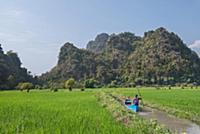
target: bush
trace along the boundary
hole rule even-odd
[[[83,84],[80,82],[76,82],[73,87],[76,88],[80,89],[83,88],[84,88],[84,84]]]
[[[159,85],[155,85],[156,90],[160,90],[161,89]]]
[[[187,83],[182,83],[181,85],[181,89],[185,89],[186,86],[187,88]]]
[[[18,83],[18,86],[17,84],[16,89],[20,89],[18,90],[23,91],[22,86],[23,83]]]
[[[191,83],[186,86],[191,87],[189,88],[193,89],[194,85]]]
[[[68,88],[70,90],[68,91],[72,91],[72,87],[74,86],[75,82],[76,81],[72,78],[71,78],[65,82],[65,88]]]
[[[48,85],[44,85],[40,88],[44,89],[48,89],[49,88]]]
[[[63,84],[61,83],[51,83],[49,84],[50,86],[51,91],[54,91],[56,89],[62,89],[63,88]]]
[[[53,89],[53,92],[58,92],[58,89]]]
[[[35,89],[40,89],[41,91],[42,87],[39,85],[35,85]]]
[[[97,85],[98,84],[96,80],[92,79],[88,79],[86,80],[84,86],[85,84],[85,88],[95,88]]]
[[[17,89],[22,90],[20,91],[27,90],[28,93],[30,90],[31,89],[34,87],[32,83],[28,82],[23,82],[25,83],[19,83],[16,88]]]

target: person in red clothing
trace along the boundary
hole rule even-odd
[[[140,97],[139,98],[137,94],[136,94],[134,99],[133,100],[133,104],[137,106],[139,106],[139,100],[143,99]]]

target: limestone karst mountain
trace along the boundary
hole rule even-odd
[[[61,48],[59,56],[58,63],[53,69],[46,73],[41,76],[41,80],[48,81],[61,82],[67,79],[72,77],[81,83],[86,79],[92,78],[98,81],[102,85],[108,84],[114,81],[120,84],[128,83],[141,84],[171,84],[188,82],[189,84],[194,82],[199,83],[200,78],[200,60],[198,56],[194,51],[190,50],[176,34],[168,31],[162,27],[152,31],[145,32],[143,37],[136,36],[135,34],[128,32],[117,34],[109,35],[105,33],[100,34],[96,37],[94,41],[90,41],[87,45],[86,49],[80,49],[76,47],[71,43],[67,43]]]

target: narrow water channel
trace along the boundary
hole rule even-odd
[[[158,123],[163,125],[173,132],[179,134],[184,134],[182,133],[191,134],[200,134],[200,126],[196,125],[198,124],[193,123],[190,121],[184,119],[180,119],[174,116],[168,115],[167,113],[154,109],[147,107],[143,107],[141,111],[138,113],[142,118],[147,119],[154,119],[158,121]]]

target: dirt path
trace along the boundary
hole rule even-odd
[[[184,119],[180,119],[174,116],[172,116],[164,112],[154,109],[147,107],[143,107],[141,112],[138,113],[142,118],[147,119],[154,119],[158,121],[158,123],[159,123],[165,126],[173,132],[180,134],[186,133],[187,134],[200,134],[200,126],[199,126],[192,122]]]

